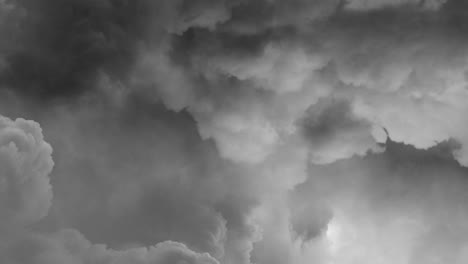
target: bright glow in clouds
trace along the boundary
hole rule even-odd
[[[370,220],[362,219],[357,221],[343,216],[339,216],[334,218],[328,223],[327,230],[323,239],[329,253],[327,263],[334,264],[350,264],[357,263],[370,264],[375,263],[380,264],[403,263],[409,263],[410,249],[414,246],[415,240],[414,234],[421,232],[419,222],[412,222],[411,220],[397,219],[386,225],[378,226]]]
[[[337,253],[340,248],[342,247],[343,239],[343,233],[342,226],[336,220],[336,218],[334,218],[327,224],[327,229],[325,234],[325,238],[326,242],[328,242],[330,250],[332,255]]]

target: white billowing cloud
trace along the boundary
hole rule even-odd
[[[12,120],[6,117],[0,116],[0,224],[29,224],[38,220],[46,216],[51,205],[52,193],[49,176],[54,164],[51,156],[52,152],[52,148],[44,139],[41,128],[37,122],[20,119]]]
[[[375,134],[376,127],[385,127],[394,140],[400,141],[422,148],[427,148],[449,138],[454,138],[463,144],[467,142],[464,113],[466,109],[463,98],[467,98],[466,69],[467,53],[462,44],[464,39],[437,26],[431,12],[414,14],[428,20],[430,27],[422,29],[403,13],[401,21],[391,22],[402,29],[396,32],[386,17],[376,19],[375,26],[367,24],[364,18],[361,22],[358,11],[331,23],[322,31],[314,28],[303,37],[287,41],[266,40],[257,53],[239,54],[231,51],[222,44],[203,35],[204,46],[193,48],[188,66],[175,65],[163,54],[163,60],[150,59],[143,53],[141,61],[151,61],[147,65],[137,69],[136,73],[146,71],[146,83],[152,83],[158,78],[167,81],[153,88],[167,106],[175,110],[187,109],[198,122],[200,134],[205,138],[213,138],[224,158],[242,162],[260,163],[276,150],[278,143],[298,131],[294,123],[304,117],[306,110],[320,108],[312,106],[322,97],[333,97],[349,101],[352,106],[355,117],[363,123],[359,130],[353,125],[340,130],[342,134],[328,141],[327,147],[316,147],[312,149],[317,163],[327,163],[356,154],[364,154],[369,150],[377,150]],[[463,146],[455,155],[461,164],[468,164],[468,153]],[[377,8],[386,12],[398,13],[400,8],[409,2],[399,3],[387,12],[383,1]],[[152,62],[160,66],[151,67]],[[447,43],[446,38],[455,40]]]
[[[259,163],[267,158],[284,138],[297,132],[294,124],[305,115],[306,110],[317,102],[319,98],[331,96],[349,101],[355,110],[356,118],[367,124],[349,133],[343,127],[341,135],[328,142],[329,148],[317,148],[313,151],[318,154],[317,162],[324,163],[358,154],[364,154],[369,150],[376,150],[375,139],[371,135],[375,127],[386,127],[394,139],[425,148],[432,146],[437,142],[452,137],[462,142],[466,141],[463,127],[452,125],[460,122],[463,105],[457,105],[447,97],[459,98],[466,93],[464,67],[466,52],[455,42],[447,44],[436,34],[443,34],[436,28],[423,29],[421,34],[413,36],[416,29],[411,27],[405,28],[406,19],[401,22],[403,30],[397,34],[388,34],[387,21],[377,21],[378,25],[374,28],[352,17],[349,25],[342,27],[341,23],[346,23],[346,17],[322,30],[313,28],[303,37],[287,41],[265,40],[257,52],[244,54],[240,51],[232,51],[209,33],[195,35],[194,46],[183,59],[189,61],[184,66],[173,62],[168,54],[170,49],[143,51],[133,73],[134,81],[161,100],[171,109],[178,111],[186,108],[197,121],[201,137],[214,139],[223,157],[239,162]],[[433,104],[434,98],[442,105],[423,108],[419,106]],[[463,149],[458,155],[461,162],[466,158]],[[419,127],[425,127],[424,136],[420,133]],[[391,109],[385,109],[398,104],[402,107]],[[352,134],[353,141],[346,136]]]
[[[171,109],[178,111],[185,109],[189,111],[197,122],[200,135],[205,139],[212,139],[216,142],[219,152],[223,157],[237,162],[254,164],[264,161],[278,146],[287,137],[296,132],[295,123],[309,106],[321,96],[330,93],[330,85],[314,75],[314,71],[321,69],[323,62],[319,57],[311,58],[302,48],[272,45],[267,47],[263,54],[254,58],[237,58],[218,56],[206,57],[200,56],[193,59],[198,72],[209,82],[199,84],[185,68],[172,64],[166,54],[144,51],[141,59],[135,68],[133,78],[135,84],[151,95],[162,99],[164,104]],[[226,75],[237,79],[234,83],[223,80]],[[312,80],[317,83],[318,87],[311,87]]]
[[[358,131],[351,132],[356,140],[345,140],[346,136],[338,136],[328,144],[335,147],[311,150],[327,157],[323,162],[329,162],[356,154],[363,154],[368,150],[375,150],[375,144],[369,134],[376,127],[385,127],[394,140],[401,141],[422,148],[427,148],[449,138],[454,138],[464,145],[468,142],[465,116],[467,91],[466,70],[467,54],[463,37],[445,29],[445,21],[437,20],[432,13],[418,12],[413,13],[429,25],[423,29],[406,14],[398,9],[408,4],[419,4],[408,1],[401,1],[392,4],[394,8],[388,11],[384,8],[388,3],[384,1],[370,1],[378,9],[402,16],[402,20],[390,21],[384,16],[375,19],[375,25],[369,25],[364,13],[343,14],[344,18],[330,23],[329,28],[306,33],[307,39],[300,39],[304,47],[300,48],[295,38],[291,40],[292,45],[286,45],[284,40],[277,43],[273,40],[266,43],[258,54],[240,56],[226,51],[217,53],[215,45],[208,53],[203,49],[194,51],[192,62],[196,73],[200,72],[210,81],[217,80],[216,76],[230,76],[240,80],[240,96],[220,91],[237,88],[217,86],[218,92],[216,96],[203,96],[201,100],[195,96],[187,109],[196,109],[195,105],[207,106],[205,120],[226,120],[235,115],[247,127],[251,127],[249,115],[244,113],[245,105],[255,104],[257,108],[250,108],[249,112],[259,124],[267,124],[276,134],[279,141],[289,132],[294,132],[291,124],[302,117],[306,109],[317,102],[317,98],[332,96],[351,101],[357,118],[368,124]],[[225,147],[233,144],[244,147],[257,145],[263,155],[252,155],[257,163],[269,155],[278,145],[268,141],[269,135],[252,128],[250,132],[233,134],[231,129],[216,129],[212,122],[202,122],[203,134],[213,137],[227,157],[237,156],[234,149]],[[468,165],[466,146],[456,152],[457,161]],[[423,6],[436,5],[434,1],[424,1]],[[439,1],[434,11],[446,12],[437,8],[445,2]],[[225,107],[224,101],[238,107]],[[255,144],[249,139],[257,138],[265,140],[254,140]],[[251,89],[259,93],[244,92]],[[262,90],[268,91],[259,96]],[[348,3],[358,5],[357,1]]]
[[[325,52],[333,64],[335,78],[345,84],[345,88],[334,91],[342,96],[352,99],[356,115],[388,130],[394,140],[411,144],[419,148],[428,148],[448,138],[454,138],[464,145],[467,140],[466,118],[464,114],[466,107],[465,101],[468,95],[466,75],[467,50],[459,44],[466,40],[452,32],[446,32],[434,25],[421,28],[407,18],[394,26],[400,25],[402,29],[390,34],[391,28],[385,19],[375,23],[382,23],[375,27],[359,20],[359,15],[349,19],[353,26],[342,28],[338,25],[334,26],[335,33],[326,32],[323,42],[330,44]],[[456,154],[458,161],[466,165],[467,161],[466,147],[462,147]],[[447,38],[455,41],[446,42]],[[361,25],[360,29],[354,28]]]

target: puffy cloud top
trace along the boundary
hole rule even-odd
[[[20,119],[12,120],[6,117],[0,116],[0,207],[0,224],[29,224],[38,220],[46,216],[51,205],[52,193],[49,177],[49,175],[54,165],[52,158],[52,148],[44,139],[41,128],[37,122]]]

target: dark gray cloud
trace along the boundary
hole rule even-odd
[[[377,151],[379,147],[371,132],[372,125],[369,121],[356,117],[349,102],[332,99],[321,99],[307,110],[305,114],[305,118],[298,123],[306,140],[311,143],[311,158],[317,163],[326,163],[339,159],[352,156],[354,153],[364,155],[369,150],[373,149]]]
[[[3,55],[6,66],[1,75],[2,85],[20,92],[38,97],[71,96],[75,95],[84,89],[92,88],[100,70],[102,70],[114,75],[124,75],[132,59],[136,44],[135,40],[140,36],[142,30],[138,25],[139,8],[139,3],[133,2],[117,1],[52,1],[10,1],[13,8],[11,16],[21,16],[14,25],[5,25],[17,28],[10,40],[11,44]]]
[[[0,226],[1,237],[0,242],[0,258],[1,262],[22,264],[33,263],[117,263],[121,262],[140,263],[171,263],[183,261],[187,263],[220,263],[207,253],[200,254],[190,250],[185,244],[168,241],[158,243],[153,247],[142,247],[119,251],[107,249],[105,245],[94,245],[87,241],[77,230],[63,230],[54,234],[36,233],[25,228],[35,222],[39,221],[47,215],[52,201],[52,191],[49,178],[50,173],[54,164],[51,157],[52,149],[49,144],[44,141],[41,128],[36,122],[20,119],[12,120],[2,116],[0,125],[1,153],[0,160],[2,164],[2,188],[0,193],[2,196]]]
[[[275,141],[290,132],[290,126],[312,104],[320,97],[337,92],[336,86],[354,86],[361,91],[352,90],[360,95],[352,98],[369,106],[367,101],[387,97],[386,92],[402,103],[423,97],[426,103],[433,104],[433,93],[442,92],[445,97],[457,97],[462,92],[449,83],[464,83],[464,70],[465,38],[463,32],[463,3],[457,0],[445,1],[306,1],[298,0],[282,2],[276,1],[157,1],[70,1],[57,3],[51,0],[38,2],[10,1],[2,4],[7,21],[2,28],[12,36],[4,43],[2,79],[4,88],[48,98],[59,96],[69,97],[87,90],[97,89],[102,78],[117,80],[130,89],[148,94],[174,110],[187,109],[197,122],[203,138],[214,138],[223,157],[244,162],[262,161],[276,146]],[[384,104],[370,107],[372,112],[359,113],[372,123],[376,122],[394,131],[396,139],[424,148],[451,137],[466,141],[460,128],[429,129],[435,131],[416,140],[412,126],[402,128],[407,121],[402,118],[398,120],[388,117]],[[330,64],[335,68],[334,83],[322,75]],[[432,106],[437,112],[451,112],[458,102],[450,102],[451,107]],[[407,113],[421,116],[418,109],[408,105]],[[434,126],[446,126],[442,117],[433,122]],[[457,156],[464,163],[465,153],[463,148]],[[426,117],[420,119],[422,124],[431,122]],[[250,153],[242,156],[240,148]],[[362,154],[362,148],[354,151]]]
[[[0,0],[0,116],[0,138],[0,236],[0,262],[17,264],[42,263],[219,263],[228,264],[251,263],[399,263],[465,263],[468,255],[466,247],[465,167],[468,163],[466,118],[467,104],[467,4],[460,0],[317,0],[222,0],[131,1],[119,0]],[[392,140],[386,140],[385,127]]]
[[[22,194],[26,209],[18,208],[20,216],[32,214],[39,210],[38,216],[30,216],[35,221],[47,216],[34,226],[42,232],[53,232],[58,229],[71,228],[78,230],[94,243],[102,243],[119,250],[138,247],[137,251],[144,251],[143,246],[150,246],[169,241],[176,241],[198,252],[207,252],[207,263],[217,263],[211,256],[228,263],[249,262],[249,246],[256,238],[256,227],[248,221],[249,214],[258,199],[248,171],[231,165],[217,156],[213,143],[201,141],[196,132],[193,121],[188,115],[171,113],[157,105],[150,107],[141,100],[134,98],[132,103],[145,105],[141,110],[140,106],[120,108],[105,103],[98,107],[77,110],[69,106],[50,109],[47,116],[37,115],[42,121],[44,130],[49,136],[57,154],[55,161],[57,165],[50,177],[54,190],[53,201],[50,185],[45,185],[46,197],[28,197],[36,193],[33,188],[41,189],[35,185]],[[42,249],[49,244],[41,239],[34,248],[38,255],[30,254],[30,258],[15,260],[19,263],[39,263],[61,259],[61,255],[79,262],[82,256],[74,256],[70,249]],[[6,239],[7,245],[24,251],[34,250],[27,247],[29,238],[25,238],[13,244]],[[31,181],[44,181],[49,184],[48,175],[31,175]],[[11,194],[12,198],[18,187],[12,182],[7,188],[5,195]],[[42,235],[50,243],[62,243],[46,234]],[[28,170],[27,164],[19,164],[17,169]],[[89,260],[93,263],[108,263],[103,260]],[[5,204],[6,211],[17,206]],[[147,260],[158,263],[167,263],[162,260]],[[28,175],[18,171],[18,177]],[[6,137],[6,144],[10,142],[10,138]],[[41,205],[43,199],[46,206]]]
[[[67,159],[56,157],[57,165],[51,182],[56,188],[54,206],[45,222],[55,222],[64,227],[73,227],[79,229],[90,240],[119,248],[135,245],[150,245],[168,240],[179,241],[200,252],[208,252],[219,259],[225,257],[227,244],[244,239],[248,241],[256,232],[247,221],[248,213],[255,204],[257,196],[253,191],[255,187],[247,187],[249,171],[234,166],[218,157],[212,141],[202,141],[196,132],[194,121],[185,113],[177,114],[166,110],[159,105],[150,105],[143,99],[133,98],[126,102],[134,107],[104,106],[100,109],[89,106],[86,110],[58,109],[56,115],[42,122],[49,135],[54,138],[52,143]]]
[[[465,106],[459,98],[466,96],[465,83],[465,37],[461,29],[463,22],[455,6],[460,5],[456,0],[445,3],[405,1],[390,5],[384,1],[375,1],[371,8],[356,0],[347,3],[289,1],[286,8],[277,2],[255,1],[240,3],[231,8],[231,18],[221,23],[214,29],[196,27],[187,31],[159,49],[145,48],[141,54],[133,75],[134,83],[150,95],[162,100],[167,107],[174,110],[187,109],[194,117],[204,138],[214,138],[223,157],[242,162],[257,162],[265,159],[276,147],[278,139],[293,133],[291,128],[296,120],[321,97],[331,95],[349,101],[357,118],[372,125],[388,127],[393,133],[396,140],[413,144],[420,148],[430,147],[436,142],[452,137],[464,142],[463,128],[446,123],[461,123],[463,118],[453,112]],[[254,11],[264,10],[248,19],[236,14],[237,9]],[[401,105],[401,117],[393,117],[391,107],[397,103]],[[365,146],[361,145],[348,153],[364,153]],[[463,163],[465,154],[463,148],[456,157]],[[417,134],[420,126],[427,126],[425,135]],[[243,22],[250,31],[238,29]],[[304,18],[299,11],[309,14]],[[428,112],[439,112],[436,117]],[[370,133],[363,130],[362,137]]]
[[[9,263],[36,263],[40,264],[79,263],[87,263],[91,264],[98,263],[129,263],[142,264],[159,263],[163,264],[176,263],[203,264],[218,264],[219,262],[208,254],[199,254],[188,249],[185,245],[175,242],[167,241],[148,248],[135,248],[127,250],[117,251],[109,249],[104,245],[94,245],[85,239],[81,234],[74,230],[63,230],[55,234],[48,235],[38,234],[30,235],[20,240],[10,248],[6,255],[3,259]],[[23,253],[28,251],[28,255]]]
[[[2,67],[0,77],[0,84],[7,89],[12,89],[19,93],[41,98],[72,97],[79,95],[84,91],[95,88],[99,75],[104,73],[124,82],[133,63],[140,43],[154,43],[155,45],[169,33],[183,31],[190,25],[210,26],[219,20],[223,20],[226,14],[221,11],[207,11],[209,17],[198,19],[199,13],[205,13],[205,9],[210,9],[213,1],[198,1],[194,4],[182,1],[151,1],[91,0],[81,1],[69,0],[65,1],[47,0],[38,1],[20,0],[16,1],[2,1],[2,12],[5,17],[0,27],[7,37],[2,43]]]

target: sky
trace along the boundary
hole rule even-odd
[[[0,264],[19,264],[461,264],[468,263],[468,74],[468,1],[457,0],[0,0]]]

